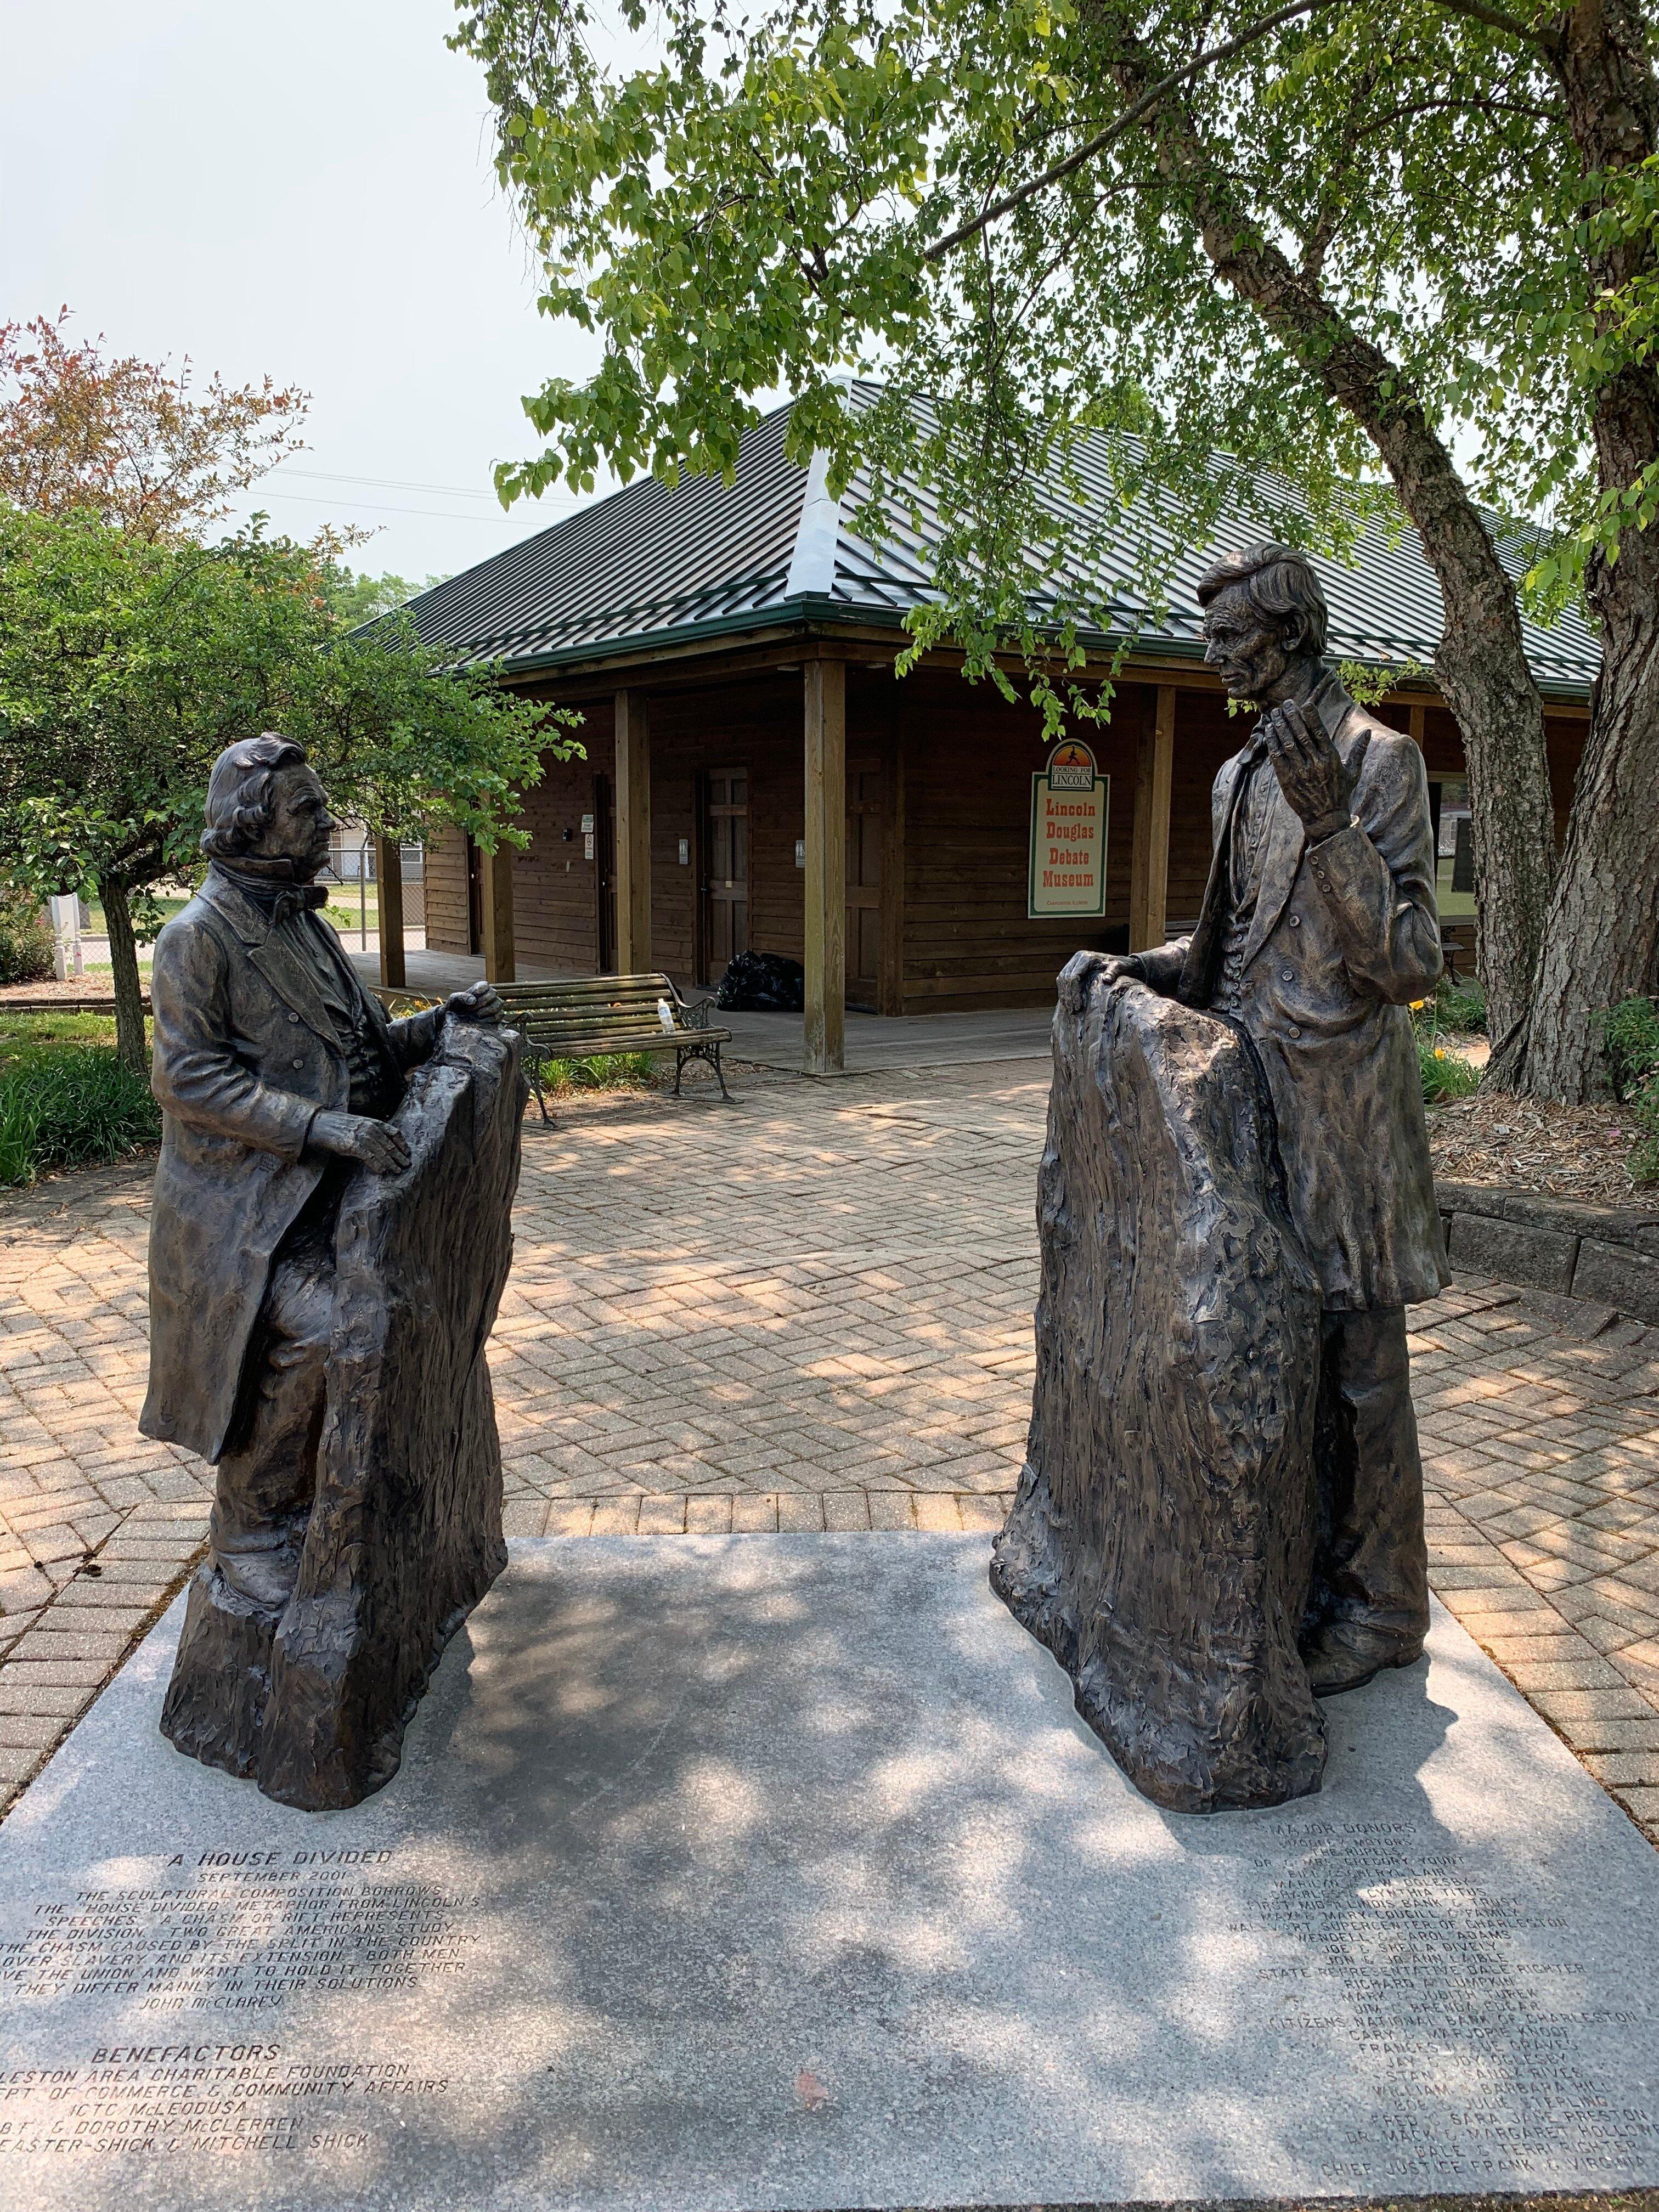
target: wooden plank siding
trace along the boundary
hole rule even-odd
[[[1547,760],[1550,777],[1558,851],[1564,843],[1579,763],[1582,757],[1588,726],[1585,720],[1547,717],[1545,723]]]
[[[1110,723],[1081,731],[1109,781],[1106,914],[1100,921],[1030,921],[1025,914],[1031,778],[1045,759],[1039,718],[945,668],[924,666],[900,684],[887,663],[848,664],[847,678],[847,760],[879,765],[887,833],[882,845],[880,1002],[884,1012],[914,1013],[1045,1003],[1060,967],[1079,947],[1127,948],[1137,781],[1142,739],[1156,713],[1157,683],[1176,684],[1165,912],[1169,934],[1182,934],[1196,919],[1211,860],[1210,793],[1215,775],[1250,726],[1200,674],[1152,667],[1120,684]],[[648,669],[617,672],[647,696],[651,738],[651,921],[653,963],[684,988],[719,979],[699,969],[702,781],[711,769],[747,771],[749,945],[799,960],[804,954],[805,884],[794,852],[805,832],[802,665],[711,672],[708,679],[650,690]],[[598,969],[596,863],[585,857],[580,820],[595,811],[595,775],[615,781],[613,697],[588,684],[579,692],[586,759],[550,763],[524,810],[532,845],[514,861],[519,973],[592,974]],[[426,882],[428,944],[436,951],[467,950],[466,854],[459,833],[447,830],[428,851]],[[1546,721],[1558,825],[1564,827],[1586,724],[1569,710]],[[1426,766],[1433,779],[1463,775],[1462,745],[1450,713],[1432,699],[1416,704]],[[1379,709],[1381,719],[1407,732],[1414,707],[1402,699]]]
[[[427,945],[432,950],[465,953],[468,949],[466,867],[464,836],[457,828],[447,827],[425,848],[423,867]]]
[[[546,762],[543,780],[526,797],[524,820],[532,842],[515,860],[515,908],[520,959],[532,969],[547,968],[563,974],[592,974],[598,962],[597,860],[585,857],[582,818],[595,812],[595,775],[613,775],[614,740],[608,715],[591,714],[580,734],[588,753],[586,759]]]
[[[1101,772],[1109,776],[1106,916],[1101,921],[1029,921],[1026,915],[1031,781],[1046,758],[1038,715],[1007,706],[988,686],[968,687],[955,677],[925,671],[909,679],[901,722],[906,807],[902,1005],[906,1013],[1040,1003],[1052,995],[1057,969],[1080,946],[1127,939],[1131,851],[1124,810],[1133,806],[1140,713],[1122,696],[1112,726],[1081,732],[1095,750]]]

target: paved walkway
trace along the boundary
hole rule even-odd
[[[850,1073],[1030,1060],[1048,1061],[1053,1007],[1049,1006],[889,1018],[849,1009],[845,1015],[845,1071]],[[721,1011],[719,1022],[734,1033],[730,1054],[775,1072],[799,1073],[803,1065],[804,1035],[801,1014]],[[406,959],[406,981],[410,991],[436,998],[483,979],[483,962],[477,957],[420,951]],[[360,972],[371,985],[379,981],[378,954],[363,954],[347,945]],[[562,971],[532,963],[519,963],[520,981],[558,980]]]
[[[1046,1100],[1046,1069],[1007,1063],[878,1074],[830,1086],[748,1073],[731,1109],[701,1084],[680,1103],[656,1094],[592,1095],[562,1105],[553,1130],[528,1119],[515,1265],[492,1348],[512,1533],[995,1527],[1019,1467],[1030,1390],[1034,1176]],[[1414,1371],[1430,1478],[1434,1583],[1452,1609],[1634,1814],[1659,1829],[1659,1336],[1571,1305],[1468,1279],[1414,1316]],[[148,1169],[69,1178],[0,1206],[0,1800],[27,1781],[176,1587],[204,1534],[210,1471],[135,1433],[144,1373],[144,1249]]]

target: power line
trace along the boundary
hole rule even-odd
[[[283,463],[276,472],[284,477],[292,477],[322,482],[361,484],[382,489],[392,489],[473,499],[491,496],[489,492],[481,492],[477,486],[460,488],[413,480],[386,479],[361,475],[325,471],[294,467]]]
[[[474,488],[458,488],[413,480],[386,479],[366,476],[301,469],[282,464],[273,475],[319,482],[367,485],[374,488],[426,493],[476,501],[491,499],[494,494]],[[573,503],[580,496],[566,488],[556,491],[552,497],[561,504]]]
[[[503,510],[492,514],[469,514],[455,510],[437,510],[347,499],[331,499],[318,495],[292,493],[269,483],[261,488],[275,496],[295,502],[324,506],[331,509],[419,515],[451,521],[462,520],[501,526],[508,523],[512,518]]]

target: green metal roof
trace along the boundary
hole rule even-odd
[[[465,663],[492,659],[524,674],[578,659],[618,656],[776,623],[899,624],[907,611],[929,598],[932,579],[928,530],[895,526],[879,549],[854,534],[846,520],[866,495],[856,480],[839,505],[828,495],[820,464],[804,470],[784,457],[787,404],[766,416],[743,440],[734,484],[690,477],[672,486],[645,477],[414,599],[409,608],[422,639]],[[1353,566],[1316,559],[1331,610],[1330,648],[1339,659],[1431,664],[1443,621],[1439,588],[1412,530],[1394,540],[1375,527],[1361,541]],[[1119,594],[1123,620],[1107,638],[1137,633],[1141,648],[1197,659],[1203,648],[1194,586],[1214,548],[1176,554],[1166,612],[1155,619]],[[1540,689],[1557,696],[1584,697],[1600,662],[1596,638],[1571,612],[1550,629],[1523,620],[1524,646]],[[1103,460],[1083,453],[1080,472],[1107,502],[1112,489]],[[1236,533],[1218,533],[1223,542],[1261,534],[1243,518]]]

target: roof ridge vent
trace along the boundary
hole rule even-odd
[[[833,593],[840,520],[840,501],[830,495],[828,486],[829,452],[815,448],[808,468],[801,511],[785,587],[786,600],[804,597],[829,597]]]

